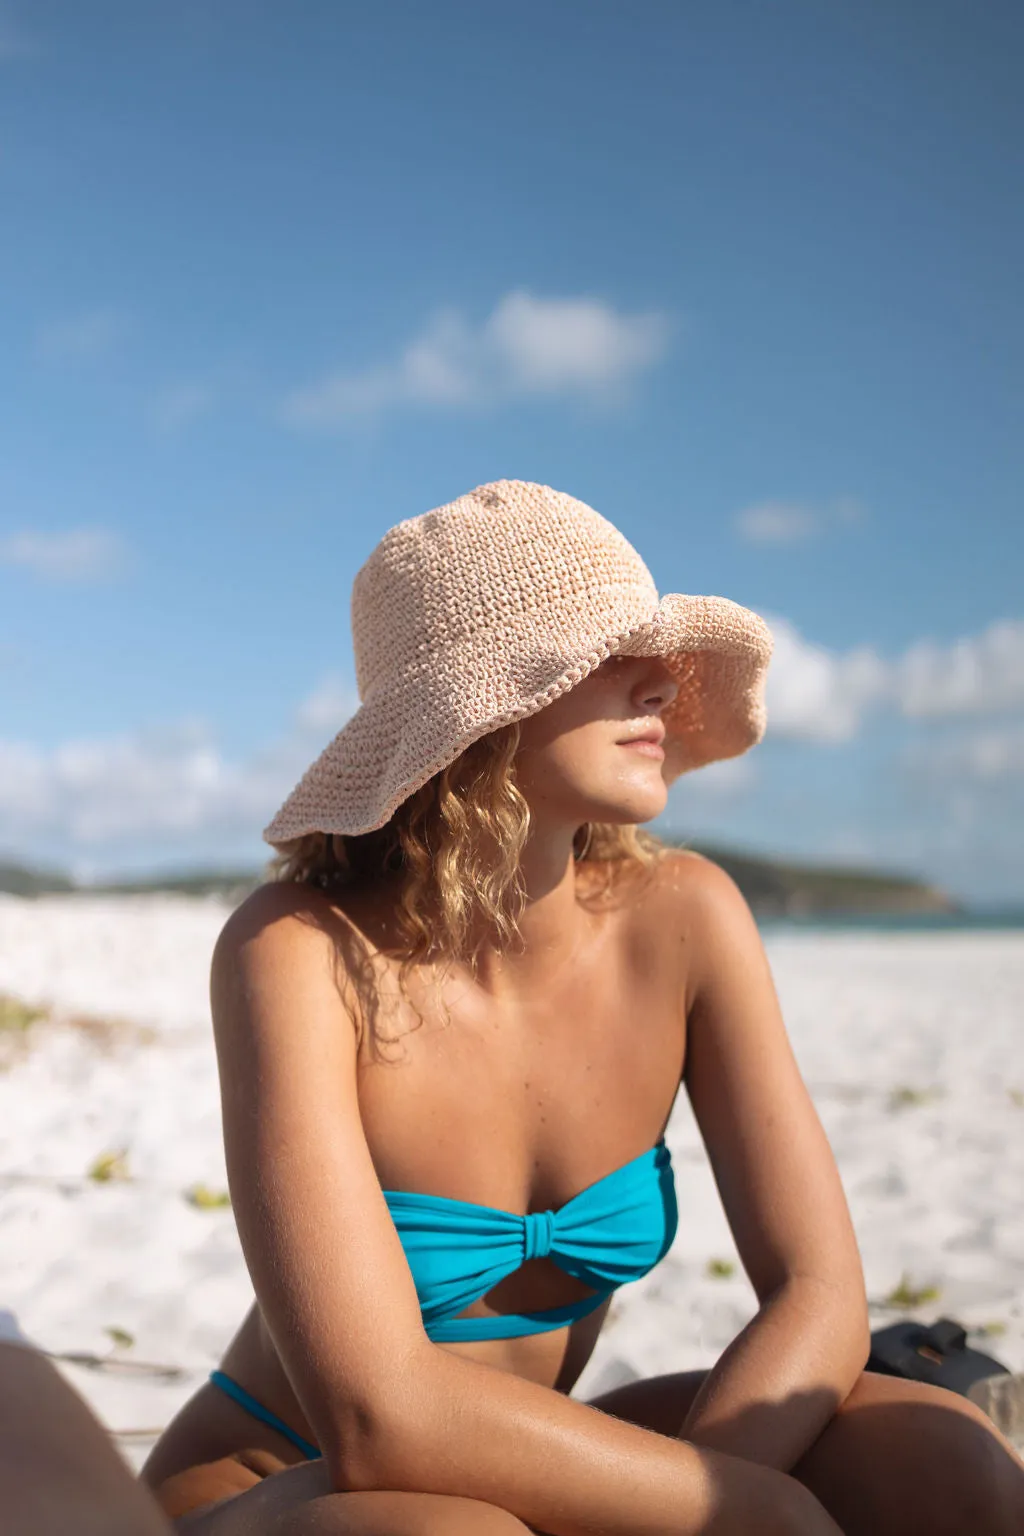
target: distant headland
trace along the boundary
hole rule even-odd
[[[736,882],[758,918],[804,918],[884,915],[957,914],[963,906],[944,890],[904,874],[853,868],[797,864],[703,843],[678,842],[718,863]],[[253,869],[211,869],[83,884],[59,872],[36,869],[12,862],[0,862],[0,893],[29,897],[56,894],[76,895],[166,893],[199,896],[215,895],[236,903],[262,882],[262,873]]]

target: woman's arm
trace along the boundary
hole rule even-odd
[[[837,1536],[833,1521],[802,1485],[777,1471],[646,1431],[527,1380],[455,1355],[426,1338],[412,1277],[373,1167],[360,1120],[356,1087],[356,1029],[338,993],[336,945],[293,892],[260,891],[230,919],[215,951],[212,988],[229,1180],[240,1237],[262,1312],[339,1491],[382,1488],[469,1496],[503,1507],[550,1536],[699,1536],[750,1536]]]
[[[856,1323],[857,1297],[821,1285],[809,1277],[797,1276],[761,1302],[758,1312],[730,1344],[703,1383],[679,1431],[679,1438],[785,1472],[792,1469],[832,1418],[866,1365],[868,1353]]]
[[[749,907],[732,880],[711,862],[689,854],[679,868],[691,954],[687,1057],[684,1079],[742,1262],[760,1302],[759,1310],[710,1371],[679,1432],[684,1439],[788,1472],[812,1444],[854,1385],[870,1353],[870,1333],[862,1267],[851,1220],[832,1152],[802,1080],[787,1037],[765,953]]]
[[[547,1536],[756,1536],[842,1536],[839,1528],[816,1498],[796,1479],[746,1460],[641,1429],[537,1384],[431,1346],[433,1354],[410,1381],[404,1431],[371,1447],[366,1486],[461,1494],[504,1508]]]

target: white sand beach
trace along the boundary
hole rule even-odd
[[[0,995],[45,1010],[45,1017],[23,1029],[11,1015],[0,1033],[0,1305],[14,1310],[26,1334],[51,1352],[102,1359],[103,1364],[60,1363],[137,1466],[155,1434],[214,1364],[252,1298],[229,1207],[190,1202],[197,1185],[214,1197],[226,1189],[207,992],[209,954],[228,909],[215,899],[148,897],[0,899]],[[859,1237],[875,1328],[902,1316],[954,1316],[973,1330],[970,1341],[1017,1371],[1024,1371],[1024,932],[830,933],[778,931],[765,939],[796,1054],[837,1158]],[[638,1375],[710,1365],[755,1310],[685,1096],[681,1095],[667,1135],[677,1173],[681,1225],[673,1249],[658,1270],[619,1293],[602,1340],[575,1394],[583,1396]],[[927,1296],[917,1307],[885,1303],[900,1282]]]

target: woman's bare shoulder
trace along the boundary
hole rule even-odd
[[[664,899],[676,902],[680,909],[694,916],[707,915],[737,906],[749,912],[746,901],[732,876],[711,858],[692,849],[674,848],[660,859],[656,867],[656,890]]]
[[[372,984],[372,944],[363,930],[356,891],[326,893],[298,881],[269,882],[255,889],[228,917],[213,948],[210,979],[215,1018],[241,1008],[247,1013],[257,997],[268,1001],[283,989],[293,996],[301,989],[310,999],[319,994],[326,1006],[341,1007],[360,1033],[362,1009],[357,1000],[358,988]]]
[[[706,856],[690,849],[673,847],[664,852],[644,875],[636,879],[632,886],[632,905],[647,914],[655,904],[661,915],[697,919],[717,903],[739,900],[745,905],[744,900],[733,880],[722,867]]]
[[[687,848],[671,848],[653,867],[651,879],[636,903],[634,929],[638,926],[647,934],[656,934],[660,945],[677,953],[684,967],[687,1009],[701,978],[721,964],[733,965],[739,956],[750,957],[761,950],[760,936],[748,903],[733,878],[711,858]]]
[[[341,931],[351,932],[352,924],[341,903],[312,886],[296,881],[270,881],[254,889],[228,917],[218,939],[218,951],[234,952],[265,935],[273,934],[278,942],[287,942],[289,937],[300,940],[305,932],[336,939]]]

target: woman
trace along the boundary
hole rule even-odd
[[[717,867],[636,830],[665,809],[668,786],[682,771],[743,752],[761,737],[769,634],[758,617],[721,598],[659,597],[645,564],[618,531],[586,505],[541,486],[504,480],[391,529],[354,580],[352,616],[361,708],[312,766],[263,835],[278,850],[277,875],[232,915],[214,951],[212,989],[230,1189],[257,1300],[213,1376],[164,1432],[143,1473],[165,1511],[190,1533],[333,1532],[373,1536],[528,1532],[677,1536],[689,1533],[1010,1533],[1024,1511],[1024,1470],[979,1410],[949,1393],[863,1373],[870,1340],[861,1265],[837,1170],[788,1045],[757,930],[737,889]],[[680,1082],[685,1081],[759,1311],[712,1369],[639,1381],[584,1404],[568,1395],[595,1345],[614,1287],[651,1269],[672,1242],[677,1214],[664,1132]]]

